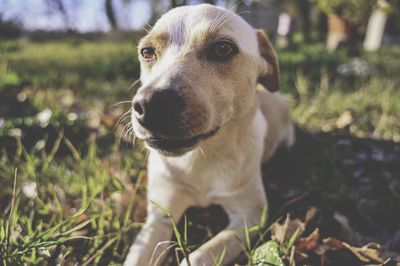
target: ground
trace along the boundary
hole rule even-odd
[[[64,41],[30,42],[0,41],[0,186],[0,257],[4,265],[14,265],[24,262],[30,265],[51,265],[56,262],[66,265],[119,265],[145,217],[146,153],[139,142],[133,144],[124,127],[125,119],[118,120],[129,108],[129,103],[138,85],[133,85],[138,77],[138,63],[136,57],[136,37],[118,42],[76,39]],[[400,252],[400,103],[400,63],[398,46],[387,46],[375,53],[364,53],[355,48],[345,48],[329,54],[321,44],[313,44],[278,51],[282,71],[281,90],[290,100],[296,128],[297,142],[290,151],[282,150],[269,162],[263,166],[264,181],[269,201],[268,218],[260,232],[266,232],[257,243],[244,243],[244,253],[238,261],[243,264],[254,255],[257,246],[274,238],[280,249],[277,260],[314,265],[359,265],[382,262],[369,256],[363,261],[354,249],[371,242],[380,242],[379,258],[390,258],[393,265]],[[217,205],[204,210],[192,209],[187,212],[187,239],[183,248],[193,248],[223,228],[227,221],[223,212]],[[293,235],[291,227],[302,228],[294,243],[278,235]],[[186,224],[182,220],[179,227],[183,236]],[[348,243],[350,247],[337,242],[333,244],[332,239]],[[286,226],[278,227],[289,216]],[[318,227],[318,235],[309,236]],[[293,248],[293,260],[289,254]],[[365,249],[373,254],[373,249]]]

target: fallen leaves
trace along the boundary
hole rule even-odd
[[[286,243],[291,239],[293,235],[300,235],[304,232],[305,228],[305,223],[301,222],[301,220],[296,218],[297,219],[292,219],[288,216],[287,216],[285,221],[282,225],[279,223],[274,223],[271,228],[272,239],[277,241],[278,242],[282,245]]]
[[[362,245],[351,244],[335,237],[323,237],[319,228],[315,228],[309,235],[304,235],[306,231],[307,225],[317,213],[317,208],[310,208],[303,219],[287,217],[283,222],[276,222],[271,225],[271,239],[256,249],[252,257],[252,265],[260,266],[263,265],[319,265],[323,266],[334,265],[388,265],[390,259],[385,259],[381,251],[381,244],[373,242]],[[341,232],[350,233],[343,238],[352,240],[357,239],[353,236],[358,234],[353,232],[346,217],[338,213],[334,213],[334,217],[339,223],[341,227]]]
[[[361,247],[356,247],[338,239],[331,237],[326,238],[321,240],[319,235],[319,231],[317,227],[309,236],[300,238],[296,245],[296,261],[303,263],[306,263],[311,253],[318,255],[320,258],[320,265],[331,265],[330,262],[335,256],[335,252],[344,251],[350,251],[355,257],[359,261],[359,265],[369,264],[372,265],[381,265],[385,262],[380,253],[381,246],[377,243],[373,242],[365,245]],[[330,251],[331,254],[329,260],[327,255]]]
[[[379,251],[381,247],[378,243],[373,242],[363,246],[360,248],[351,246],[351,245],[345,242],[341,242],[342,246],[341,248],[346,248],[350,250],[353,254],[357,256],[357,257],[360,261],[369,263],[373,262],[378,263],[383,263],[384,261],[380,256]]]
[[[307,251],[312,250],[316,250],[319,244],[318,242],[320,237],[319,230],[317,227],[309,236],[300,238],[296,244],[296,252],[300,259],[307,259],[308,255],[304,252]]]

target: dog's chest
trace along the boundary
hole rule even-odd
[[[243,173],[245,161],[239,156],[214,157],[200,154],[193,154],[184,158],[179,158],[179,160],[169,159],[163,162],[165,164],[164,171],[167,170],[169,173],[166,181],[174,186],[178,186],[187,190],[196,198],[198,205],[203,206],[207,206],[212,203],[217,203],[225,199],[230,197],[239,192],[248,180],[245,181]]]

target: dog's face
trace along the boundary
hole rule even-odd
[[[144,140],[148,146],[166,155],[177,156],[194,149],[201,143],[216,134],[225,124],[234,119],[239,119],[255,106],[256,84],[260,82],[272,91],[277,89],[279,71],[275,55],[265,33],[255,30],[240,17],[224,8],[203,4],[203,5],[182,7],[171,10],[160,19],[149,33],[141,40],[138,48],[141,67],[141,78],[142,84],[133,100],[133,109],[132,122],[135,135]]]

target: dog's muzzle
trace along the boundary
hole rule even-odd
[[[171,155],[179,155],[191,150],[200,142],[216,134],[219,128],[215,128],[207,132],[194,135],[192,131],[185,128],[183,117],[183,113],[185,110],[185,101],[176,88],[171,88],[159,90],[152,90],[148,88],[144,88],[137,93],[133,100],[133,115],[138,125],[147,131],[148,135],[144,139],[148,146],[158,150],[163,153]]]
[[[138,123],[144,128],[155,135],[164,136],[175,136],[179,134],[180,122],[185,107],[183,98],[178,93],[176,89],[170,88],[166,89],[153,91],[151,90],[144,90],[140,92],[134,97],[133,104],[134,116]]]
[[[216,128],[204,134],[200,134],[193,137],[176,139],[172,138],[162,138],[152,137],[145,140],[148,145],[153,148],[159,150],[164,153],[173,155],[174,154],[178,155],[195,147],[198,143],[211,137],[218,132],[219,128]]]

